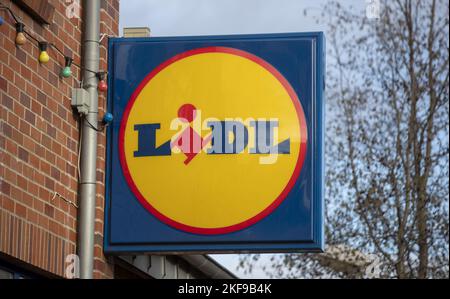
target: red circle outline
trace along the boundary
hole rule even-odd
[[[153,215],[162,222],[170,226],[183,231],[198,234],[208,235],[225,234],[241,230],[258,222],[273,212],[287,196],[294,185],[299,175],[303,165],[306,154],[307,146],[307,130],[304,112],[296,93],[290,84],[278,70],[266,61],[252,54],[245,51],[226,47],[206,47],[190,50],[176,55],[160,64],[147,75],[134,91],[124,111],[120,127],[119,136],[119,156],[124,176],[131,190],[137,198],[140,203]],[[140,192],[132,179],[126,160],[124,146],[125,131],[130,111],[133,106],[135,101],[142,90],[153,77],[165,68],[177,61],[190,56],[211,52],[232,54],[246,58],[262,66],[278,79],[288,93],[295,106],[300,125],[301,134],[300,151],[294,171],[288,183],[278,197],[266,208],[255,216],[237,224],[229,226],[217,228],[205,228],[190,226],[173,220],[161,213],[150,204]]]

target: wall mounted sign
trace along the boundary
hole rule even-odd
[[[253,251],[263,252],[318,251],[323,250],[323,134],[324,38],[322,33],[160,38],[111,38],[109,44],[109,81],[108,108],[116,121],[108,128],[105,230],[105,251],[112,253],[131,252],[199,252],[203,253]]]

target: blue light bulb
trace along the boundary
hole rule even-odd
[[[0,16],[0,26],[4,24],[4,20],[3,17]]]
[[[113,120],[113,115],[111,113],[107,112],[106,112],[103,117],[102,123],[103,122],[105,124],[110,124]]]

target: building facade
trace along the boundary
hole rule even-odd
[[[0,0],[0,15],[4,23],[0,26],[0,97],[1,101],[0,142],[0,177],[1,181],[0,206],[0,278],[29,277],[66,277],[72,263],[76,262],[78,229],[79,200],[78,195],[80,122],[78,117],[71,108],[71,89],[80,87],[81,69],[75,65],[82,65],[83,9],[82,1],[45,0],[41,1],[13,0]],[[187,257],[147,256],[133,256],[119,257],[105,256],[103,252],[103,232],[106,134],[102,131],[98,133],[97,182],[95,224],[94,278],[120,278],[143,277],[166,278],[210,277],[231,278],[232,274],[208,257],[200,256]],[[100,70],[107,70],[107,37],[119,35],[119,0],[102,0],[101,5],[101,18],[100,31],[103,37],[100,47]],[[65,63],[65,56],[73,58],[72,76],[66,79],[60,75]],[[47,50],[50,60],[43,64],[38,59],[42,50],[38,46],[38,41],[46,41],[49,46]],[[24,23],[26,42],[22,45],[17,45],[16,39],[18,31],[17,22]],[[106,93],[99,93],[99,118],[104,115],[106,107]]]

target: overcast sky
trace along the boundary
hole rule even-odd
[[[324,30],[326,26],[316,24],[313,18],[314,15],[320,15],[320,8],[327,0],[163,0],[121,0],[120,5],[120,28],[127,27],[150,27],[153,36],[198,35],[236,34],[257,33],[313,31]],[[344,0],[341,2],[353,5],[357,9],[364,9],[366,0]],[[306,7],[309,12],[306,18],[303,13]]]
[[[120,5],[120,35],[123,27],[149,27],[151,31],[151,36],[209,35],[236,34],[271,33],[315,31],[326,31],[326,24],[317,24],[314,17],[320,16],[320,8],[328,0],[121,0]],[[215,255],[213,257],[240,277],[257,278],[265,278],[264,272],[259,266],[255,267],[253,274],[249,275],[236,271],[238,259],[237,255]],[[342,0],[343,4],[352,5],[355,9],[364,13],[366,0]],[[268,262],[269,256],[266,255],[260,265]],[[304,15],[304,9],[308,9],[308,15]]]

